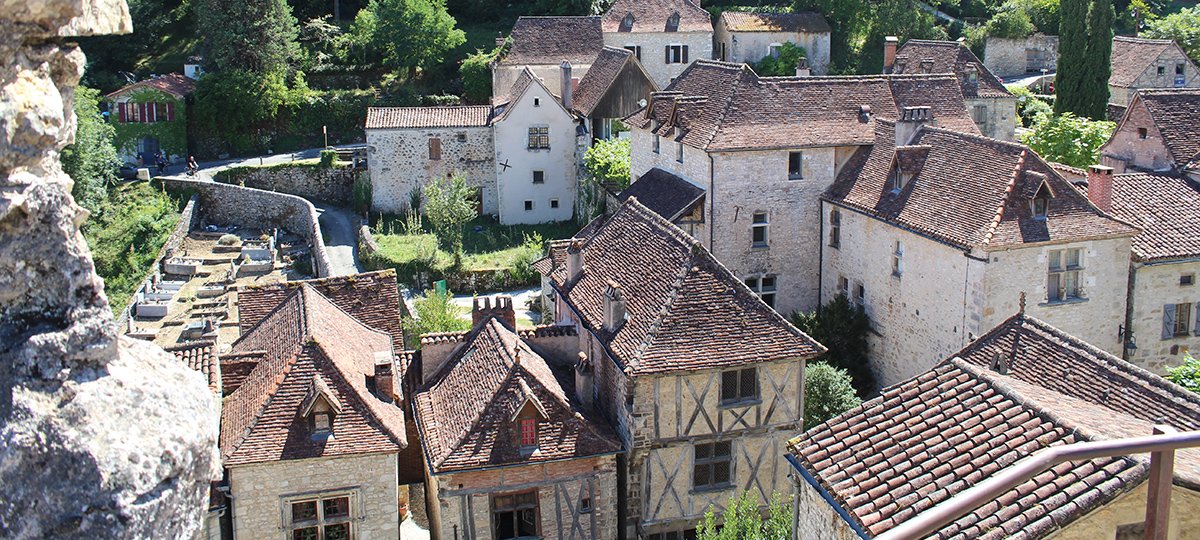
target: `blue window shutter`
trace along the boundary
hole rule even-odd
[[[1166,340],[1174,337],[1175,315],[1175,304],[1165,304],[1163,307],[1163,322],[1161,339]]]
[[[1194,331],[1193,329],[1193,334],[1200,337],[1200,302],[1195,303],[1195,314],[1192,320]]]

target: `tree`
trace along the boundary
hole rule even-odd
[[[602,184],[608,183],[615,184],[618,188],[623,189],[629,186],[631,178],[631,142],[627,139],[615,138],[611,139],[598,141],[584,153],[584,167],[595,180]]]
[[[1089,0],[1061,0],[1060,7],[1059,55],[1055,79],[1056,95],[1053,111],[1057,114],[1071,112],[1077,115],[1085,115],[1085,95],[1090,76],[1086,72],[1088,39],[1087,24]]]
[[[844,294],[840,294],[813,313],[792,313],[791,322],[798,328],[827,347],[828,352],[823,359],[831,365],[845,370],[851,375],[854,387],[860,397],[865,397],[875,391],[875,380],[867,361],[869,352],[867,335],[870,330],[870,321],[861,307],[854,305]]]
[[[503,45],[495,48],[490,51],[479,50],[465,58],[460,67],[460,74],[463,85],[463,96],[467,101],[477,103],[486,103],[491,97],[493,92],[491,64],[498,58],[512,41],[508,41]]]
[[[100,98],[99,90],[79,86],[75,91],[74,112],[77,119],[77,129],[74,142],[63,149],[60,159],[63,169],[74,181],[72,195],[78,203],[92,214],[96,215],[106,197],[106,186],[116,180],[116,171],[119,161],[114,144],[115,130],[100,114],[98,103]]]
[[[789,42],[781,44],[778,54],[767,55],[754,65],[754,69],[760,76],[794,76],[799,59],[807,56],[806,49]]]
[[[415,316],[403,319],[405,334],[409,341],[409,347],[420,348],[420,335],[436,332],[449,332],[469,330],[471,326],[470,322],[462,317],[467,314],[467,309],[452,302],[452,294],[448,291],[443,295],[434,290],[426,290],[423,295],[413,300]]]
[[[441,63],[446,53],[465,42],[465,34],[457,28],[455,19],[446,11],[445,0],[371,0],[367,7],[356,18],[353,31],[359,35],[359,40],[369,43],[372,51],[382,57],[384,65],[411,72],[417,68],[428,69]]]
[[[1084,71],[1089,78],[1086,87],[1086,91],[1081,98],[1079,114],[1095,120],[1107,120],[1107,108],[1109,97],[1108,83],[1111,73],[1111,60],[1114,20],[1115,16],[1112,0],[1093,0],[1088,17],[1088,40],[1086,52],[1086,65]]]
[[[1040,115],[1032,131],[1020,137],[1021,142],[1027,145],[1045,159],[1077,167],[1085,167],[1098,163],[1099,149],[1110,137],[1116,126],[1115,122],[1103,121],[1095,121],[1077,117],[1070,113],[1059,115]]]
[[[817,362],[807,365],[805,372],[804,423],[805,429],[821,423],[861,404],[861,400],[856,394],[852,378],[846,370],[831,366],[824,362]]]
[[[745,490],[730,499],[718,523],[714,510],[711,505],[697,528],[697,540],[790,540],[792,536],[792,513],[786,498],[776,492],[768,508],[768,518],[764,521],[759,508],[758,497]]]
[[[206,44],[205,66],[209,71],[232,70],[242,70],[263,74],[285,73],[299,52],[298,39],[298,24],[286,0],[264,0],[242,1],[216,0],[195,0],[195,10],[198,35],[203,36]]]
[[[456,267],[460,265],[463,248],[464,225],[477,216],[475,206],[471,200],[473,189],[467,185],[465,177],[459,174],[449,179],[436,179],[427,184],[423,191],[425,216],[430,222],[440,242],[454,254]]]
[[[1160,18],[1147,21],[1143,36],[1148,38],[1165,39],[1171,39],[1180,45],[1194,62],[1200,63],[1200,5],[1189,8],[1185,8],[1176,13]]]
[[[1167,368],[1167,379],[1193,392],[1200,393],[1200,360],[1189,353],[1185,353],[1183,364],[1175,367]]]
[[[291,96],[282,73],[263,74],[241,69],[232,69],[208,74],[199,80],[193,96],[194,104],[193,117],[197,133],[215,139],[228,150],[237,153],[266,149],[268,141],[261,140],[259,134],[275,120],[281,108],[287,104]]]

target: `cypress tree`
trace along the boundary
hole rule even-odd
[[[1060,15],[1059,55],[1055,83],[1056,96],[1054,106],[1054,113],[1072,112],[1083,117],[1083,97],[1089,76],[1086,71],[1088,36],[1087,25],[1089,0],[1062,0],[1060,4]]]
[[[206,39],[205,65],[209,71],[230,70],[242,70],[262,74],[275,74],[284,73],[300,50],[297,42],[298,24],[286,0],[199,0],[193,6],[196,17],[198,34]]]
[[[1115,16],[1112,0],[1093,0],[1088,19],[1088,41],[1086,49],[1086,72],[1087,80],[1080,104],[1082,108],[1077,112],[1081,116],[1086,116],[1094,120],[1106,120],[1109,94],[1108,82],[1111,74],[1111,58],[1114,20]]]

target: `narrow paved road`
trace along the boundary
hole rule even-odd
[[[358,273],[362,271],[357,258],[357,249],[358,230],[360,223],[359,217],[350,210],[320,202],[314,202],[318,215],[319,223],[326,246],[326,250],[331,262],[333,275],[346,275]]]

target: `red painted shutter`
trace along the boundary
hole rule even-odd
[[[118,106],[118,119],[120,123],[126,123],[126,103],[122,102],[117,104]]]
[[[169,102],[166,105],[166,112],[168,121],[174,121],[174,104]]]
[[[138,103],[139,111],[139,119],[141,123],[147,123],[147,108],[145,103]]]

